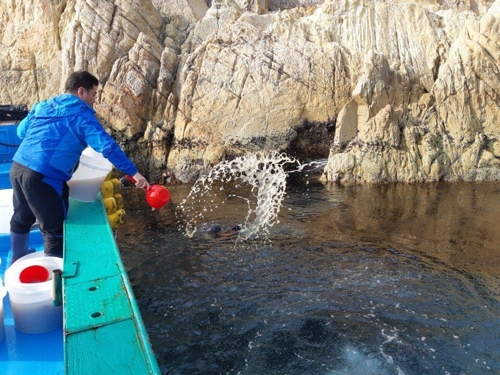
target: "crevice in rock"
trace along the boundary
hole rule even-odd
[[[285,151],[288,155],[292,156],[302,161],[308,161],[320,159],[328,157],[334,137],[336,125],[337,116],[334,117],[325,122],[309,121],[306,119],[302,120],[299,126],[295,128],[296,136],[290,143],[288,147]]]

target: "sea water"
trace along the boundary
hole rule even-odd
[[[236,177],[227,182],[217,177],[196,186],[197,193],[189,186],[170,186],[171,204],[152,213],[137,189],[124,189],[124,198],[128,216],[126,224],[118,230],[117,239],[155,353],[163,373],[194,374],[409,375],[435,374],[480,375],[500,373],[500,282],[497,274],[500,264],[500,233],[498,223],[500,183],[468,183],[402,184],[371,186],[324,185],[317,181],[322,170],[311,172],[292,164],[284,166],[286,185],[272,225],[258,231],[256,236],[217,238],[197,235],[205,223],[218,223],[224,230],[238,223],[251,225],[257,218],[258,188]],[[186,232],[189,222],[198,228],[191,237]]]

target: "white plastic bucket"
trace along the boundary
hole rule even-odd
[[[3,215],[0,215],[0,233],[4,234],[10,232],[10,220],[12,216],[13,212],[13,189],[0,189],[0,211]]]
[[[74,199],[85,202],[93,202],[95,199],[107,175],[112,169],[112,164],[99,153],[95,151],[92,148],[88,147],[82,152],[77,170],[74,173],[70,181],[68,181],[69,191],[69,196]]]
[[[40,251],[25,256],[19,259],[8,268],[5,273],[5,283],[12,309],[15,328],[21,332],[33,334],[47,332],[62,326],[63,318],[63,313],[62,306],[53,307],[53,290],[52,271],[56,269],[62,270],[63,264],[62,258],[46,256],[44,252]],[[29,283],[21,283],[20,278],[21,272],[34,265],[45,267],[48,271],[48,280],[43,282]]]
[[[5,330],[4,317],[3,300],[5,296],[7,291],[5,287],[4,288],[2,280],[0,277],[0,343],[5,337]]]

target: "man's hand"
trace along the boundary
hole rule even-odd
[[[146,178],[142,176],[138,171],[134,176],[132,176],[135,181],[135,185],[138,189],[139,188],[147,190],[150,188],[150,185]]]

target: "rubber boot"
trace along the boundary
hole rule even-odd
[[[29,249],[28,247],[29,237],[29,233],[21,234],[13,232],[10,232],[12,254],[11,258],[10,265],[20,258],[35,251],[35,249]]]

